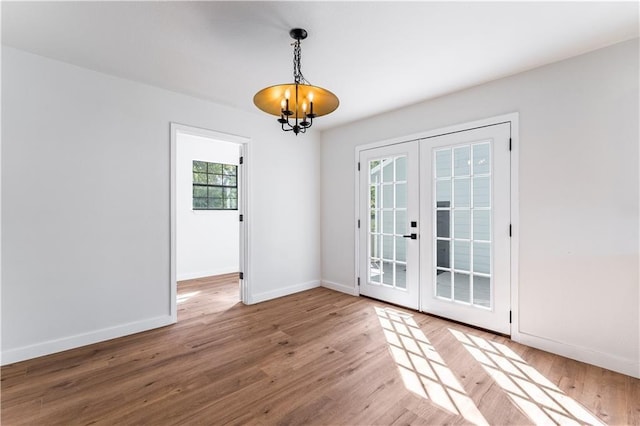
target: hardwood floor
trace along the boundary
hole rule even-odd
[[[175,325],[7,366],[2,368],[2,425],[97,424],[333,424],[337,425],[402,424],[493,424],[575,423],[640,424],[640,380],[516,344],[505,338],[363,298],[354,297],[320,288],[252,306],[239,304],[235,274],[182,282],[179,286],[179,322]]]

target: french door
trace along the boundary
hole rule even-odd
[[[509,234],[510,212],[510,156],[509,151],[510,125],[506,123],[427,139],[421,143],[421,222],[428,225],[421,239],[421,310],[502,333],[510,335],[510,247]]]
[[[360,152],[360,225],[359,244],[361,251],[359,268],[361,277],[360,294],[414,309],[419,309],[418,277],[419,263],[418,218],[419,214],[418,171],[419,158],[417,141],[413,141]]]
[[[360,258],[361,294],[506,334],[510,334],[510,248],[509,233],[510,211],[510,156],[509,152],[510,124],[505,123],[360,152],[360,217],[366,219],[360,229]]]

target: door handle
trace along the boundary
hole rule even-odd
[[[407,235],[403,235],[404,238],[410,238],[414,240],[417,239],[417,234],[415,233],[414,233]]]

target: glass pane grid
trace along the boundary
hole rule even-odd
[[[460,303],[486,308],[490,308],[491,251],[490,230],[491,206],[490,201],[491,173],[490,142],[483,142],[434,150],[433,161],[433,168],[435,239],[435,296]]]
[[[369,217],[369,246],[370,282],[403,290],[406,288],[406,243],[402,236],[402,227],[406,228],[406,156],[398,156],[369,161],[370,210]]]
[[[192,206],[193,210],[238,210],[237,173],[237,166],[235,165],[193,160],[192,163],[193,190],[192,195]]]

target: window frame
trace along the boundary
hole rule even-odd
[[[238,165],[206,161],[193,159],[191,172],[192,176],[192,211],[212,211],[221,210],[238,211]],[[207,196],[196,196],[196,192],[205,188]],[[196,205],[196,200],[205,200],[206,206]],[[215,197],[211,194],[218,188],[220,191],[220,197]],[[196,175],[205,175],[204,183],[201,179],[196,179]],[[221,203],[217,207],[214,200],[220,200]],[[204,169],[201,167],[204,163]]]

